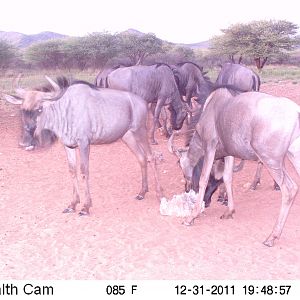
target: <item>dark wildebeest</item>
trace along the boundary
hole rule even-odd
[[[184,62],[176,64],[172,67],[178,86],[180,94],[185,97],[185,100],[191,108],[191,101],[192,97],[195,97],[199,103],[202,103],[208,96],[211,92],[213,88],[213,83],[207,78],[203,72],[203,68],[196,64],[192,62]]]
[[[115,89],[129,91],[138,95],[149,103],[156,103],[156,106],[153,119],[153,124],[150,133],[150,139],[152,144],[158,144],[154,138],[154,132],[159,120],[159,117],[162,107],[168,105],[171,116],[171,125],[173,129],[177,130],[181,128],[186,115],[186,106],[181,100],[181,99],[173,72],[169,66],[164,64],[158,64],[150,66],[140,66],[142,65],[118,68],[107,75],[107,87]]]
[[[148,190],[147,169],[147,162],[151,156],[151,150],[148,142],[146,125],[147,115],[147,102],[138,96],[129,92],[106,89],[100,89],[90,84],[83,82],[75,82],[65,89],[60,89],[55,82],[48,78],[56,92],[27,91],[21,88],[15,89],[18,95],[22,100],[15,99],[10,96],[5,96],[8,101],[21,105],[22,111],[26,111],[31,117],[31,133],[43,144],[50,132],[60,139],[65,146],[71,175],[73,179],[73,199],[68,208],[63,212],[74,212],[78,203],[80,202],[77,176],[76,147],[80,151],[80,169],[85,185],[85,203],[79,215],[89,214],[89,210],[92,204],[89,188],[89,153],[91,144],[109,144],[121,139],[130,148],[137,158],[141,167],[142,177],[142,187],[136,198],[142,200]]]
[[[204,201],[206,208],[210,206],[212,196],[217,189],[223,182],[224,160],[220,159],[215,162],[212,169],[206,189],[203,201]],[[191,179],[189,182],[185,181],[185,192],[192,190],[197,193],[199,193],[199,181],[201,173],[203,166],[203,159],[199,159],[198,163],[194,166]],[[173,133],[168,141],[168,150],[172,153],[176,154],[177,157],[181,158],[182,154],[188,150],[188,148],[179,148],[175,147],[173,143],[174,137],[177,133]],[[222,202],[222,204],[227,205],[227,200],[226,195],[223,194],[227,192],[222,190],[220,193],[218,201]],[[234,167],[234,172],[238,172],[242,169],[244,164],[244,159],[239,164]]]
[[[119,68],[126,67],[128,66],[121,64],[108,68],[105,68],[98,73],[95,80],[95,86],[99,87],[106,88],[108,87],[107,80],[107,76],[113,71]]]
[[[259,75],[249,68],[245,66],[239,64],[229,63],[225,63],[222,67],[215,83],[216,87],[224,85],[228,85],[233,87],[239,90],[244,92],[255,91],[259,91],[261,83]],[[252,183],[250,187],[251,189],[255,190],[260,182],[262,167],[263,166],[260,161],[258,164],[257,170]],[[279,187],[274,180],[274,189],[279,191]]]
[[[245,66],[239,64],[229,63],[225,63],[222,67],[217,77],[215,85],[218,86],[227,85],[232,86],[240,90],[245,92],[252,91],[259,91],[261,82],[259,76],[253,71],[249,68]]]
[[[223,88],[213,92],[207,100],[201,117],[198,123],[187,153],[183,153],[180,162],[186,181],[191,182],[193,167],[203,158],[203,167],[200,178],[199,187],[199,193],[197,197],[196,205],[190,217],[185,220],[185,225],[191,225],[200,212],[205,191],[214,161],[223,158],[225,162],[223,178],[228,196],[228,208],[221,218],[231,218],[235,211],[232,194],[232,181],[234,157],[246,160],[260,160],[266,167],[280,187],[282,195],[281,207],[278,219],[270,235],[263,243],[267,246],[273,246],[275,240],[280,237],[291,206],[297,193],[298,187],[289,175],[285,166],[284,159],[288,158],[300,176],[300,107],[292,101],[286,98],[276,97],[261,92],[248,92],[233,96],[230,90]]]

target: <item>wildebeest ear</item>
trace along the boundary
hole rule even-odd
[[[23,100],[20,99],[10,95],[4,94],[4,99],[9,102],[13,104],[20,105],[23,103]]]

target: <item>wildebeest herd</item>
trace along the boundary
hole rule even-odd
[[[191,225],[200,212],[203,198],[208,206],[212,194],[223,181],[225,185],[228,199],[228,208],[221,218],[231,218],[235,211],[232,194],[232,179],[234,168],[234,158],[258,161],[260,165],[253,184],[254,190],[259,180],[259,172],[263,163],[281,190],[282,198],[280,213],[273,230],[264,243],[268,246],[273,246],[275,240],[279,238],[298,188],[288,173],[284,163],[285,158],[289,158],[300,177],[300,107],[289,99],[277,97],[259,92],[260,80],[257,74],[245,66],[229,63],[224,64],[215,83],[211,82],[200,66],[190,62],[186,62],[175,65],[157,64],[149,66],[120,66],[99,72],[94,85],[83,81],[70,81],[63,77],[54,80],[46,76],[48,85],[38,89],[24,89],[20,87],[20,76],[15,83],[16,96],[4,94],[4,98],[11,103],[20,105],[23,128],[23,139],[20,144],[28,149],[51,144],[58,139],[63,143],[67,155],[70,173],[73,179],[73,200],[63,212],[67,213],[74,212],[80,200],[76,156],[76,147],[80,154],[80,170],[85,186],[85,201],[79,215],[88,215],[92,202],[89,189],[89,159],[90,145],[99,144],[109,144],[122,139],[136,156],[141,168],[142,178],[142,186],[136,198],[143,199],[148,189],[147,166],[153,157],[148,137],[147,120],[150,105],[155,106],[152,125],[149,132],[151,144],[157,144],[154,136],[162,109],[168,108],[172,130],[180,130],[189,114],[188,131],[193,133],[189,135],[186,149],[177,149],[172,145],[174,134],[170,137],[169,148],[180,157],[180,163],[186,183],[185,187],[186,191],[192,189],[197,192],[197,202],[191,216],[185,219],[184,224]]]

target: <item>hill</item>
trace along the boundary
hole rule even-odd
[[[52,39],[59,39],[66,38],[69,36],[61,34],[47,31],[36,34],[28,35],[22,33],[16,32],[10,32],[0,31],[0,40],[3,39],[10,43],[19,48],[25,48],[29,46],[34,43],[40,42]],[[193,49],[205,49],[209,47],[209,41],[204,41],[196,43],[188,44],[181,43],[176,45],[182,46],[189,47]],[[142,35],[146,34],[135,29],[131,28],[127,30],[120,33],[123,34],[128,34]]]
[[[29,46],[34,43],[48,40],[53,39],[58,39],[65,38],[68,36],[57,33],[47,31],[36,34],[28,35],[22,33],[16,32],[10,32],[0,31],[0,39],[5,40],[10,43],[19,48],[25,48]]]

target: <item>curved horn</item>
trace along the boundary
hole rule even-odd
[[[12,89],[14,89],[16,93],[20,98],[24,99],[27,92],[25,89],[20,87],[20,80],[23,75],[22,73],[19,73],[17,77],[13,80],[12,87]]]
[[[49,82],[54,89],[56,91],[60,91],[60,87],[59,86],[56,82],[46,75],[45,76],[46,80]]]
[[[178,157],[180,158],[182,154],[182,152],[188,151],[187,150],[187,148],[179,148],[175,147],[173,143],[174,137],[176,135],[181,135],[184,133],[173,132],[169,139],[168,140],[167,146],[170,153],[174,154]]]

